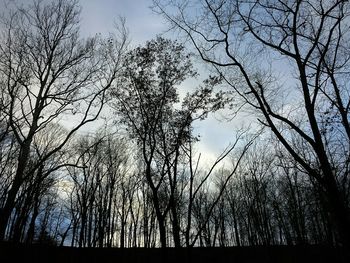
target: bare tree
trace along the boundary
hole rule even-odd
[[[13,210],[17,194],[23,182],[49,158],[64,147],[75,132],[87,123],[94,121],[99,115],[105,102],[106,91],[114,81],[120,65],[120,61],[126,42],[126,30],[122,29],[120,39],[106,41],[96,37],[85,40],[80,39],[78,30],[80,9],[76,1],[63,0],[46,3],[39,1],[34,1],[32,5],[24,8],[18,7],[10,9],[1,26],[0,63],[2,102],[6,102],[6,108],[1,109],[11,132],[19,147],[15,172],[6,195],[6,199],[0,213],[0,240],[4,239],[9,218]],[[29,167],[28,162],[33,143],[39,131],[46,131],[51,123],[55,123],[74,114],[74,120],[71,124],[66,136],[58,142],[56,146],[49,151],[40,153],[37,161]]]
[[[215,1],[209,0],[199,1],[192,4],[188,1],[156,1],[155,7],[172,25],[186,34],[203,60],[209,63],[222,74],[228,84],[241,98],[243,103],[247,105],[259,115],[259,121],[271,130],[275,137],[285,148],[297,163],[299,168],[303,170],[317,182],[318,190],[325,200],[324,208],[330,215],[336,229],[339,242],[344,245],[350,245],[349,186],[349,145],[350,133],[348,117],[350,104],[348,80],[349,66],[349,30],[348,32],[349,2],[335,0],[327,1],[302,0],[298,1],[277,1],[261,0],[257,1],[223,0]],[[285,62],[285,67],[294,79],[290,78],[287,82],[283,82],[269,74],[268,67],[276,68],[277,60]],[[192,9],[196,7],[198,16],[193,16]],[[252,53],[255,59],[248,59]]]
[[[100,133],[90,137],[83,136],[79,138],[74,148],[76,154],[75,158],[77,165],[67,169],[69,176],[66,180],[71,184],[72,196],[70,203],[71,210],[72,238],[73,245],[77,242],[78,247],[99,247],[116,245],[119,240],[119,246],[124,247],[126,234],[131,207],[133,204],[133,198],[129,198],[139,189],[135,183],[135,179],[132,173],[132,166],[130,162],[130,154],[127,149],[128,145],[124,139],[111,134],[106,134]]]
[[[198,180],[197,185],[194,184],[195,178],[195,172],[191,173],[189,196],[187,221],[186,230],[186,246],[191,247],[196,246],[198,238],[200,239],[200,244],[202,244],[201,237],[202,239],[204,233],[207,235],[206,246],[215,246],[215,242],[209,238],[212,227],[218,227],[218,223],[215,220],[215,215],[213,218],[213,213],[219,210],[220,202],[225,195],[226,189],[230,182],[232,177],[236,175],[242,160],[255,139],[257,135],[250,138],[247,142],[243,142],[243,136],[245,136],[247,132],[246,130],[241,130],[237,135],[234,143],[226,148],[204,174],[201,178],[197,178],[196,181]],[[237,155],[236,158],[231,158],[234,160],[232,166],[228,169],[216,171],[218,166],[228,155],[233,153],[233,151],[237,151]],[[214,182],[213,174],[216,174],[218,182],[215,192],[211,189],[206,191],[206,187]],[[192,227],[192,214],[196,215],[197,229],[194,231]],[[242,149],[238,151],[238,145],[243,143]],[[209,222],[214,219],[214,223]],[[218,228],[215,231],[217,235]],[[202,202],[204,202],[204,206],[202,206]],[[189,235],[191,231],[193,235]],[[214,233],[215,238],[216,240],[216,235]]]
[[[145,177],[152,192],[152,199],[159,226],[160,242],[162,247],[166,247],[166,228],[165,223],[167,215],[172,206],[177,185],[177,172],[173,173],[171,169],[176,169],[176,164],[171,163],[179,157],[179,144],[184,140],[186,135],[184,131],[189,124],[176,123],[178,114],[172,106],[178,101],[178,95],[175,86],[182,82],[185,78],[197,74],[192,70],[192,65],[182,46],[162,38],[157,39],[146,43],[146,47],[139,47],[129,53],[124,64],[125,68],[121,80],[121,90],[118,86],[113,94],[116,99],[115,107],[130,131],[130,135],[134,138],[139,146],[145,170]],[[178,217],[173,215],[174,221]],[[177,237],[175,243],[179,245]]]

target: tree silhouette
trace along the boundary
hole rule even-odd
[[[34,1],[32,5],[25,8],[17,7],[10,9],[2,24],[2,37],[0,45],[0,67],[2,96],[1,103],[1,117],[6,125],[5,129],[15,141],[18,148],[16,155],[15,173],[11,177],[6,194],[5,200],[0,213],[0,240],[4,239],[10,216],[15,206],[17,195],[21,187],[26,180],[32,181],[32,177],[43,164],[66,145],[74,133],[87,123],[96,120],[105,102],[106,91],[116,78],[116,74],[119,69],[119,60],[126,41],[125,30],[118,41],[110,43],[98,38],[92,38],[85,41],[79,39],[79,34],[78,30],[80,9],[76,1],[61,0],[46,4],[40,1]],[[56,141],[55,146],[48,151],[39,149],[34,163],[29,164],[34,142],[37,140],[40,132],[50,129],[50,124],[58,122],[70,112],[76,116],[77,120],[62,139]],[[67,165],[61,163],[55,169]]]
[[[270,130],[296,162],[299,169],[301,169],[317,184],[316,188],[324,200],[323,205],[334,224],[339,242],[349,246],[350,228],[350,221],[348,201],[348,183],[349,133],[349,123],[348,119],[349,105],[347,77],[349,63],[348,40],[348,1],[241,1],[237,0],[227,1],[215,1],[205,0],[191,5],[186,1],[159,1],[155,0],[155,10],[162,14],[172,25],[186,34],[203,60],[211,64],[217,71],[221,73],[227,84],[242,99],[242,103],[254,110],[261,124]],[[290,78],[288,83],[283,83],[268,70],[268,66],[275,67],[278,60],[285,62],[285,67],[294,78]],[[190,8],[197,8],[198,12],[194,15]],[[251,53],[254,58],[249,59]]]

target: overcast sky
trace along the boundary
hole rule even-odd
[[[127,26],[130,31],[130,37],[132,38],[133,44],[140,44],[147,40],[154,38],[158,34],[165,30],[165,25],[161,22],[161,18],[154,14],[149,7],[152,5],[152,0],[79,0],[82,7],[82,22],[81,24],[82,34],[86,35],[97,33],[107,34],[112,31],[114,22],[120,17],[125,17]]]

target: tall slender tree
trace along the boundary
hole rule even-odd
[[[23,182],[47,160],[54,154],[62,149],[77,130],[87,123],[96,120],[105,102],[106,90],[111,86],[115,79],[120,66],[120,59],[126,43],[126,31],[121,31],[121,38],[114,41],[106,41],[97,37],[83,40],[79,37],[79,23],[80,9],[77,1],[61,0],[49,2],[36,1],[25,7],[15,7],[8,10],[6,17],[2,20],[0,46],[0,74],[2,95],[1,100],[7,107],[1,109],[2,116],[19,148],[17,156],[15,171],[8,189],[4,203],[0,211],[0,240],[5,239],[5,231],[16,201],[16,197]],[[73,114],[75,119],[64,138],[57,142],[56,146],[47,152],[41,152],[35,163],[28,165],[33,143],[39,132],[48,129],[51,123],[56,123],[70,115]]]
[[[250,1],[232,0],[205,0],[194,3],[184,0],[155,0],[155,10],[160,13],[176,28],[186,34],[203,60],[211,64],[224,78],[227,84],[258,116],[260,123],[268,128],[294,159],[299,167],[317,183],[317,189],[324,199],[324,207],[336,228],[338,243],[350,246],[350,222],[348,189],[349,175],[350,128],[349,123],[349,87],[348,83],[349,63],[349,2],[336,0],[326,1],[303,0],[293,1],[281,1],[259,0]],[[283,67],[288,74],[295,77],[282,81],[269,70]]]

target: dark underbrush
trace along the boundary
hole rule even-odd
[[[298,262],[350,262],[349,252],[343,248],[336,248],[324,246],[268,246],[246,247],[214,248],[195,248],[189,249],[183,248],[179,249],[171,248],[164,249],[154,248],[150,249],[142,248],[129,248],[125,249],[115,248],[82,248],[60,247],[37,245],[28,245],[5,243],[0,243],[0,249],[1,255],[0,262],[44,262],[75,263],[82,262],[86,263],[91,262],[138,262],[143,263],[172,262],[176,263],[197,262],[212,262],[216,263],[221,262],[256,262],[260,263],[281,262],[291,263]]]

